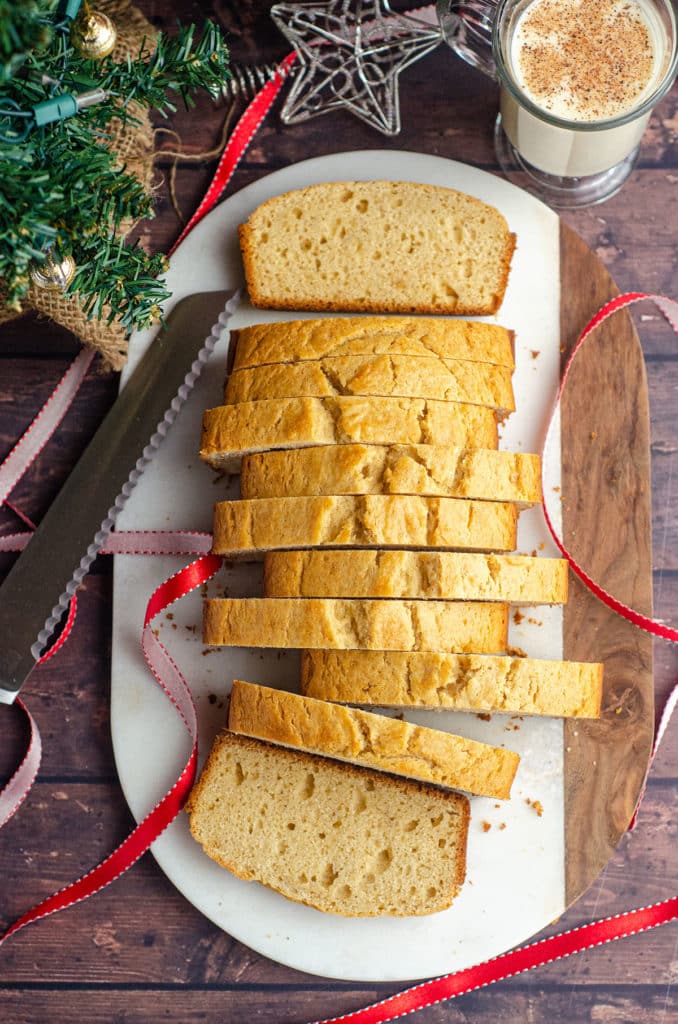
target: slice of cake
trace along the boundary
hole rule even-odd
[[[268,744],[224,731],[219,735],[187,804],[192,834],[209,856],[242,880],[260,882],[288,898],[326,912],[354,917],[425,915],[447,909],[457,895],[465,877],[469,803],[461,794]]]
[[[464,193],[437,186],[406,182],[364,181],[321,184],[274,197],[257,208],[240,228],[240,241],[249,295],[253,305],[267,308],[488,315],[497,312],[505,293],[515,241],[503,216],[494,208]]]

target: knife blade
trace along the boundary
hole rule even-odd
[[[240,300],[239,291],[218,291],[191,295],[178,302],[132,374],[30,540],[0,587],[0,703],[11,703],[30,674],[73,595],[104,542],[146,463],[160,444],[186,399]]]

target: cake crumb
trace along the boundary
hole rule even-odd
[[[509,656],[521,658],[526,658],[527,654],[522,648],[510,645],[507,648],[507,652]]]
[[[597,433],[592,431],[590,434],[590,439],[593,440],[597,439],[598,436]]]
[[[529,623],[540,627],[543,626],[543,621],[537,619],[531,616],[528,620]]]
[[[539,551],[543,551],[545,547],[545,543],[544,542],[540,542],[539,546],[538,544],[538,549]]]
[[[506,824],[505,822],[501,822],[499,826],[499,830],[503,830],[506,828]]]
[[[543,816],[543,806],[540,800],[531,800],[530,798],[526,798],[527,805],[531,807],[536,813],[539,817]]]
[[[519,609],[515,609],[513,616],[513,620],[516,625],[520,625],[522,621],[523,621],[525,617],[523,613],[521,613]]]
[[[483,821],[482,824],[482,828],[484,833],[485,833],[489,832],[492,826],[488,821]]]
[[[477,713],[476,716],[479,719],[483,721],[491,721],[491,717],[493,717],[488,713]]]
[[[534,350],[530,350],[531,357],[533,360],[537,359],[540,354],[540,350]]]

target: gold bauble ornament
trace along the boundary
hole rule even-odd
[[[71,43],[76,51],[82,56],[89,59],[101,59],[109,55],[115,47],[117,38],[117,31],[113,22],[106,14],[85,8],[74,24],[70,36]]]
[[[76,264],[72,256],[68,255],[60,258],[50,250],[46,255],[45,262],[40,264],[36,264],[31,267],[30,273],[31,279],[36,286],[50,290],[65,291],[75,276]]]

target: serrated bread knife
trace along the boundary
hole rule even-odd
[[[69,602],[114,525],[117,514],[184,403],[239,302],[239,293],[231,290],[194,294],[179,301],[168,317],[166,329],[160,329],[27,545],[0,588],[0,703],[11,704],[36,663]]]

